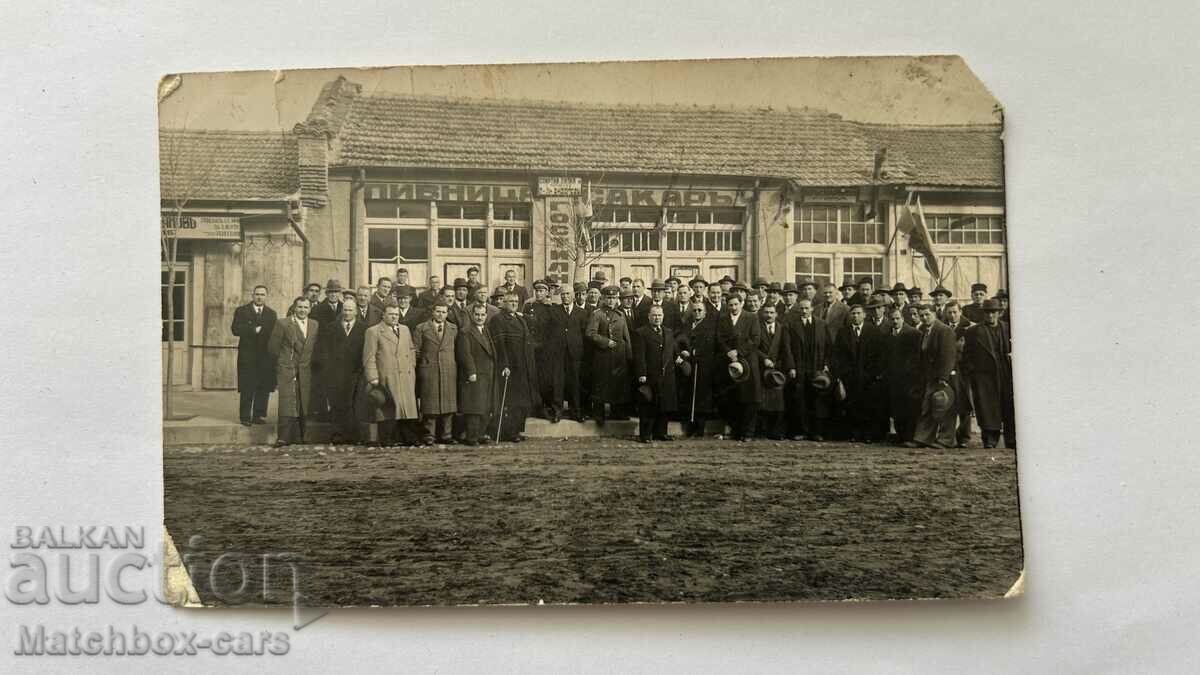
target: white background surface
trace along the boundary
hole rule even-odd
[[[18,607],[0,599],[0,670],[57,669],[395,670],[814,671],[1196,672],[1198,603],[1197,376],[1197,189],[1200,184],[1196,3],[950,2],[718,3],[692,2],[515,2],[491,7],[459,2],[366,5],[253,3],[251,9],[218,9],[218,4],[23,3],[5,8],[0,26],[0,188],[4,241],[0,249],[0,278],[9,306],[1,325],[0,542],[5,577],[14,524],[143,524],[152,536],[160,520],[159,371],[157,264],[156,77],[171,71],[395,64],[855,54],[960,53],[1007,108],[1008,219],[1017,340],[1020,479],[1028,573],[1027,595],[1019,601],[813,605],[668,606],[339,611],[293,636],[287,657],[46,658],[11,662],[19,623],[100,628],[110,623],[156,630],[288,630],[288,614],[262,611],[178,611],[156,606]]]

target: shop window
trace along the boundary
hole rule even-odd
[[[437,202],[437,211],[439,220],[467,220],[482,221],[486,220],[488,204],[484,202]]]
[[[608,223],[617,224],[632,223],[646,225],[658,225],[662,218],[662,210],[655,208],[635,208],[602,206],[594,209],[592,222],[598,224]]]
[[[589,243],[589,252],[610,252],[620,250],[620,237],[615,233],[601,230],[593,233]]]
[[[371,261],[385,262],[402,260],[407,261],[423,261],[428,259],[428,229],[374,228],[368,228],[368,256]]]
[[[799,284],[806,279],[812,279],[819,289],[825,282],[833,282],[832,269],[832,260],[828,257],[799,256],[795,260],[795,282]]]
[[[951,244],[1004,244],[1004,217],[999,215],[934,214],[926,214],[926,223],[934,243]]]
[[[660,237],[658,231],[623,231],[620,236],[621,242],[621,250],[628,252],[656,251],[660,249]]]
[[[885,212],[881,211],[879,218],[868,220],[857,217],[858,208],[850,205],[831,206],[815,205],[804,205],[796,203],[794,210],[795,216],[794,243],[833,244],[885,244],[887,240],[887,226]]]
[[[863,277],[871,278],[876,289],[884,285],[883,262],[883,257],[867,256],[843,257],[843,276],[852,278],[856,284]]]
[[[672,251],[708,251],[735,252],[743,250],[743,233],[739,231],[707,231],[688,230],[684,231],[667,231],[667,250]]]
[[[493,221],[504,222],[512,221],[519,222],[529,222],[531,219],[531,210],[529,205],[525,204],[502,204],[498,203],[493,205]]]
[[[667,211],[667,222],[674,224],[688,224],[697,225],[722,224],[743,225],[745,213],[744,209],[720,209],[688,208],[686,209],[672,209]]]
[[[174,315],[168,315],[168,290],[169,272],[164,270],[161,274],[161,341],[166,343],[173,332],[173,339],[177,342],[183,341],[185,336],[186,296],[186,271],[175,271],[175,284],[172,292]]]
[[[366,205],[366,217],[370,219],[389,220],[428,220],[430,216],[430,207],[428,201],[388,200],[367,200]]]
[[[493,230],[493,248],[501,250],[528,250],[530,247],[530,235],[529,230],[516,228],[497,228]]]
[[[438,227],[438,248],[467,249],[486,249],[486,228],[447,227]]]

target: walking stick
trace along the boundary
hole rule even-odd
[[[504,386],[502,392],[502,399],[500,409],[500,413],[498,421],[496,439],[498,443],[501,439],[501,430],[506,398],[507,387],[509,380],[509,375],[504,375]]]
[[[699,366],[698,362],[693,362],[693,388],[691,406],[691,416],[690,421],[693,425],[695,421],[695,411],[697,387],[699,376]]]

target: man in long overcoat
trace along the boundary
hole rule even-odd
[[[564,287],[562,294],[562,304],[556,306],[556,310],[561,316],[562,331],[564,336],[564,355],[563,359],[564,383],[564,396],[569,408],[569,415],[577,421],[583,421],[584,417],[583,364],[586,327],[591,311],[585,304],[586,285],[577,282],[572,290]]]
[[[537,372],[532,335],[524,317],[518,313],[519,295],[514,291],[505,291],[502,311],[488,322],[497,356],[496,363],[499,373],[497,408],[496,415],[503,415],[499,440],[519,442],[524,440],[526,420],[531,411],[540,405],[537,382]]]
[[[260,284],[253,289],[252,301],[235,309],[230,332],[239,338],[237,358],[237,371],[239,398],[239,419],[243,425],[265,422],[270,394],[276,387],[275,364],[268,348],[271,334],[277,322],[276,312],[265,304],[268,288]]]
[[[824,321],[814,315],[812,300],[805,298],[798,300],[784,320],[785,335],[789,344],[790,366],[788,373],[788,434],[795,440],[807,439],[819,442],[824,440],[826,424],[831,414],[830,390],[818,391],[813,382],[817,374],[829,371],[831,348],[828,330]]]
[[[553,423],[559,422],[565,396],[566,316],[560,305],[552,303],[548,294],[549,286],[544,280],[534,282],[535,298],[526,305],[526,320],[535,342],[535,354],[538,365],[538,390],[543,405],[542,416]]]
[[[708,418],[715,412],[713,386],[717,371],[724,368],[724,359],[719,359],[716,344],[716,324],[706,318],[707,304],[701,295],[694,295],[689,305],[689,323],[678,337],[677,353],[690,364],[690,373],[680,378],[679,395],[679,409],[687,437],[703,437]]]
[[[920,373],[923,386],[920,416],[917,421],[914,439],[916,443],[928,447],[943,448],[955,446],[956,410],[953,405],[943,413],[939,413],[932,404],[932,395],[938,387],[954,389],[956,376],[957,342],[954,330],[937,319],[934,307],[925,305],[921,307],[922,324],[921,329],[922,333]]]
[[[620,289],[614,285],[604,289],[604,306],[591,314],[585,335],[592,346],[591,376],[592,380],[592,400],[597,423],[602,426],[614,410],[627,403],[630,389],[629,362],[632,357],[629,327],[621,308]]]
[[[734,440],[747,441],[751,439],[755,431],[757,412],[762,400],[762,387],[760,358],[761,324],[757,316],[744,310],[743,302],[739,294],[733,292],[728,299],[728,312],[720,316],[717,322],[717,341],[719,353],[726,358],[718,360],[722,364],[717,375],[718,387],[724,399],[724,409],[723,416],[729,425]],[[748,367],[749,375],[739,383],[733,380],[726,366],[741,359]]]
[[[1015,418],[1011,361],[1011,342],[1008,324],[1001,320],[1003,309],[998,301],[990,298],[982,303],[984,322],[973,326],[966,333],[962,363],[973,393],[975,412],[986,448],[995,448],[1002,432],[1006,449],[1016,449]]]
[[[306,298],[300,297],[292,302],[290,317],[278,321],[271,333],[269,350],[276,360],[276,378],[279,389],[277,436],[277,445],[286,445],[292,442],[303,442],[305,428],[304,418],[312,412],[310,397],[313,387],[312,366],[314,355],[319,347],[319,324],[309,317],[310,303]]]
[[[865,307],[857,304],[850,307],[850,324],[838,333],[834,345],[833,362],[834,375],[845,389],[846,397],[840,407],[847,433],[856,441],[867,442],[874,441],[878,433],[878,403],[871,397],[878,394],[878,383],[882,381],[885,366],[884,357],[880,349],[883,343],[875,339],[874,328],[865,323]]]
[[[312,406],[308,406],[308,414],[321,421],[330,420],[331,404],[331,386],[323,371],[323,365],[326,360],[323,353],[328,347],[328,343],[323,343],[315,356],[313,366]],[[325,289],[325,299],[312,305],[309,317],[317,322],[321,331],[327,331],[332,323],[338,321],[342,314],[342,290],[339,280],[329,279]]]
[[[367,326],[360,315],[356,300],[346,299],[343,304],[341,320],[332,322],[321,328],[321,340],[323,347],[321,351],[322,369],[328,389],[332,412],[333,442],[357,441],[359,436],[357,410],[365,383],[363,379],[363,348]]]
[[[408,328],[399,323],[399,308],[394,302],[386,306],[382,322],[368,328],[364,340],[363,361],[364,375],[369,386],[381,388],[385,399],[384,405],[372,406],[366,411],[367,421],[378,424],[378,441],[385,445],[401,442],[410,443],[415,437],[411,422],[419,417],[415,392],[415,350]]]
[[[453,443],[451,420],[457,411],[457,367],[455,359],[455,349],[458,327],[447,320],[448,306],[443,300],[436,300],[432,306],[430,319],[418,326],[413,337],[416,356],[416,365],[419,404],[425,428],[424,443]]]
[[[888,386],[888,396],[889,414],[897,433],[897,442],[901,444],[913,441],[916,420],[920,411],[921,385],[919,374],[922,334],[906,322],[903,316],[905,309],[895,304],[891,314],[891,328],[886,340],[886,378]]]
[[[487,325],[488,314],[486,305],[477,303],[471,306],[471,324],[459,331],[456,343],[456,359],[459,371],[459,384],[458,407],[464,419],[464,443],[470,445],[491,442],[489,424],[496,400],[496,352],[490,329]]]
[[[652,440],[669,441],[673,440],[667,433],[669,415],[677,408],[677,396],[675,372],[678,359],[676,352],[676,339],[672,330],[664,326],[664,309],[658,305],[652,305],[646,315],[648,324],[635,331],[633,342],[634,375],[640,387],[646,387],[651,395],[649,401],[639,393],[639,441],[646,443]]]
[[[760,353],[764,369],[773,369],[785,374],[794,369],[792,365],[793,358],[790,352],[790,343],[778,318],[777,303],[767,303],[760,308],[759,313],[762,323],[762,337]],[[774,440],[782,439],[786,431],[787,421],[785,416],[786,400],[784,387],[768,387],[764,382],[762,402],[759,409],[758,430],[759,435]]]

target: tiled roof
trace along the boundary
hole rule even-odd
[[[782,177],[815,187],[870,184],[876,149],[887,148],[882,176],[886,183],[989,187],[1003,186],[1003,153],[999,125],[922,127],[863,124],[821,111],[669,106],[586,105],[542,101],[450,98],[402,95],[360,94],[360,88],[340,78],[323,89],[308,123],[336,133],[333,166],[453,168]]]
[[[864,131],[875,147],[886,147],[896,163],[902,165],[909,183],[934,186],[997,188],[1004,186],[1002,126],[996,125],[925,126],[861,125]]]
[[[226,200],[251,199],[282,199],[298,191],[298,164],[296,139],[290,134],[275,132],[198,131],[163,129],[160,133],[160,186],[162,199],[203,199]]]
[[[857,125],[822,111],[690,107],[589,105],[486,99],[458,99],[389,95],[355,97],[339,133],[340,149],[332,163],[344,166],[387,166],[635,173],[790,177],[810,185],[854,185],[869,181],[875,153]]]

